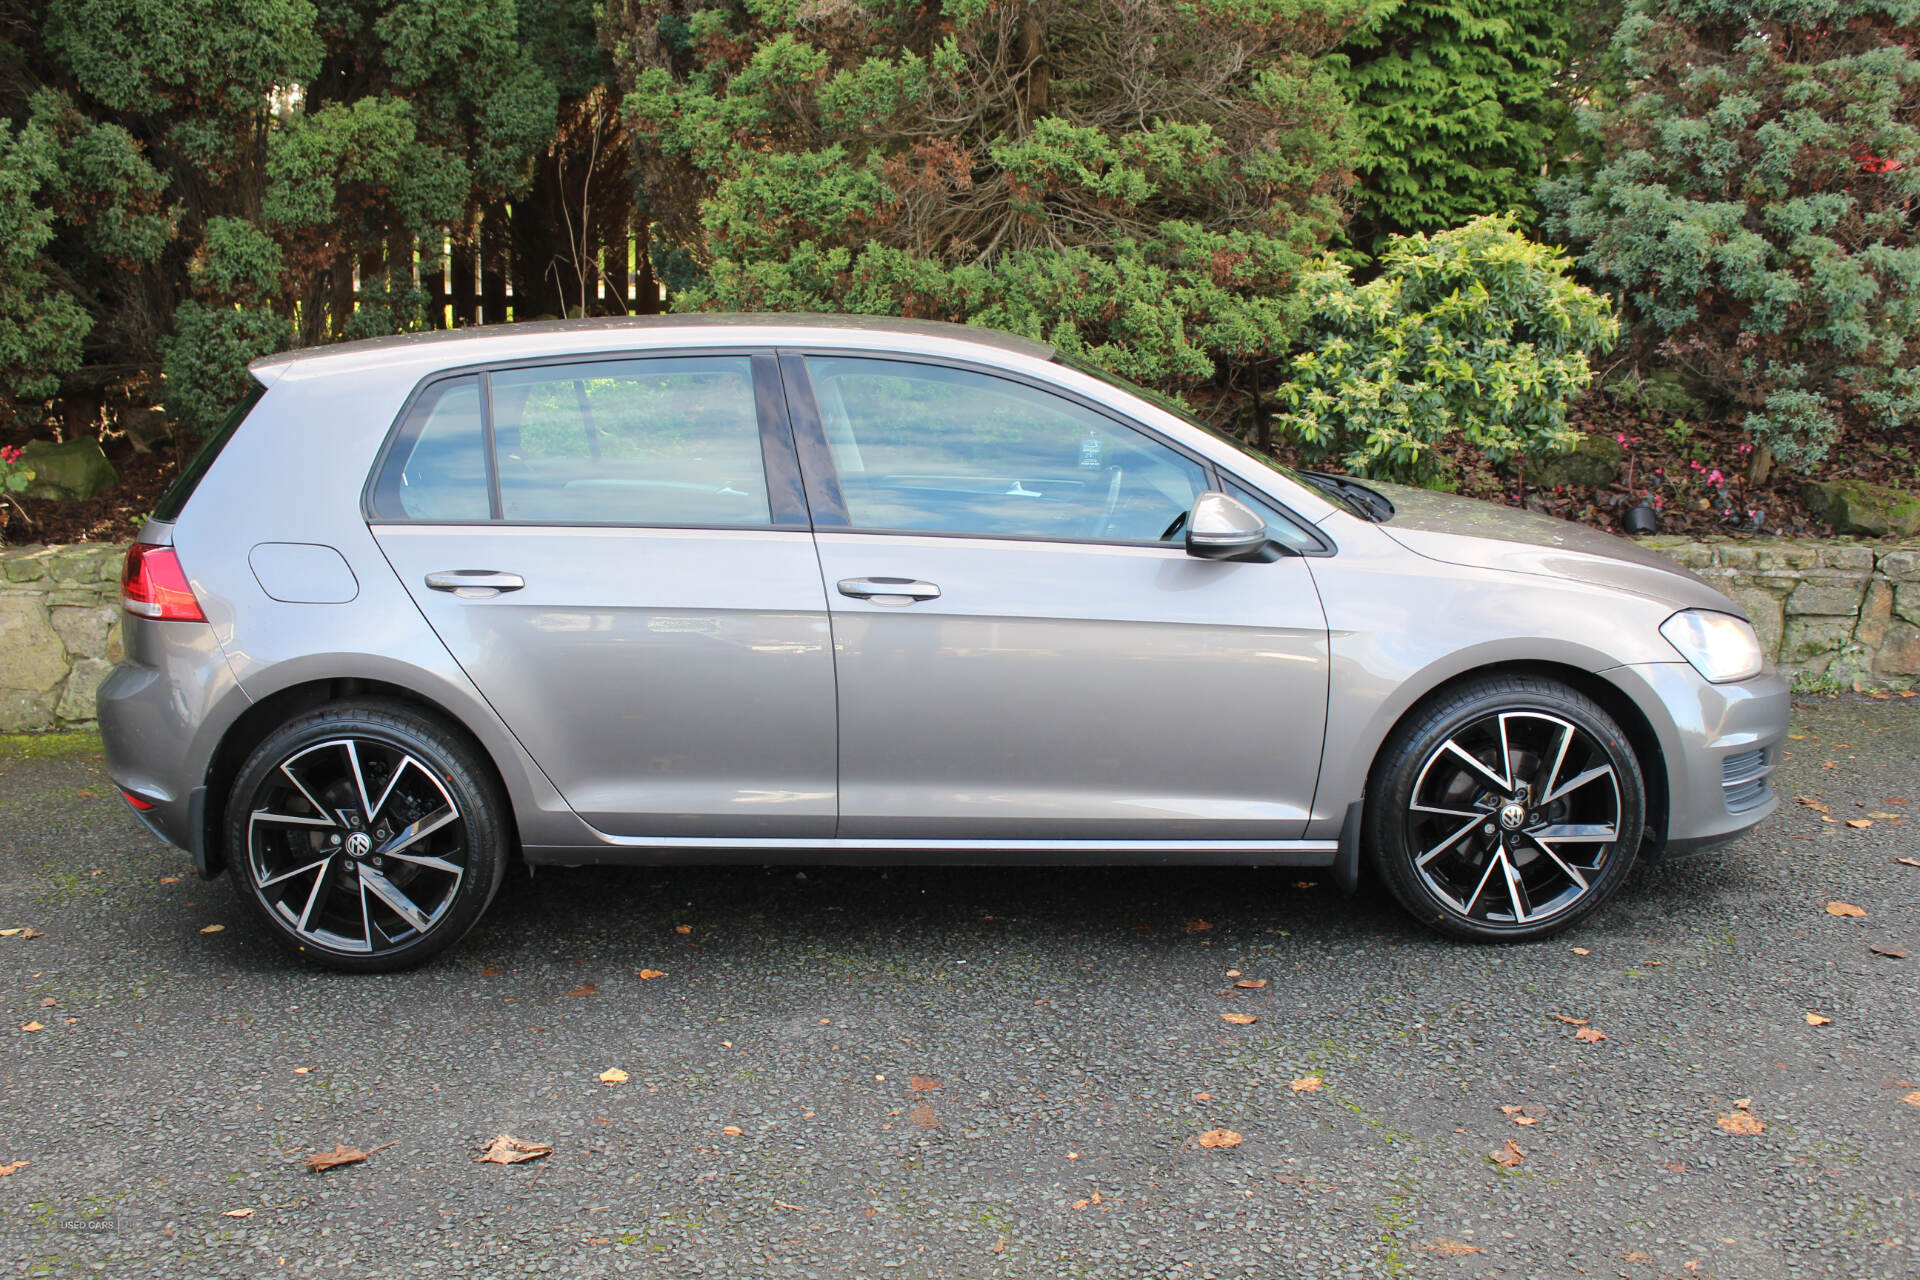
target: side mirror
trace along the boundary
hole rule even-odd
[[[1222,560],[1258,557],[1269,543],[1265,521],[1251,509],[1225,493],[1210,490],[1197,496],[1189,518],[1185,546],[1188,554],[1200,558]]]

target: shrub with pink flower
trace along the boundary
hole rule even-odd
[[[23,451],[16,447],[0,447],[0,499],[4,499],[5,506],[0,506],[0,525],[4,525],[8,507],[18,511],[23,519],[30,520],[16,495],[24,491],[36,477],[34,471],[22,465]]]

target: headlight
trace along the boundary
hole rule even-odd
[[[1709,682],[1722,683],[1750,678],[1760,673],[1764,665],[1764,656],[1754,630],[1748,622],[1728,614],[1698,610],[1685,610],[1670,617],[1659,627],[1662,634]]]

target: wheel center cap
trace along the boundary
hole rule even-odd
[[[356,859],[364,858],[372,852],[372,839],[366,832],[356,831],[348,835],[345,842],[345,850],[350,857]]]
[[[1517,802],[1510,802],[1502,807],[1499,812],[1499,820],[1502,827],[1509,831],[1517,831],[1523,826],[1528,812],[1525,806]]]

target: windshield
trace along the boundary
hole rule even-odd
[[[1095,365],[1055,352],[1054,362],[1099,380],[1137,397],[1224,442],[1243,455],[1303,486],[1310,488],[1352,513],[1370,521],[1378,522],[1391,517],[1393,508],[1386,498],[1349,477],[1300,471],[1281,462],[1246,442],[1203,421],[1176,399],[1140,385]]]

